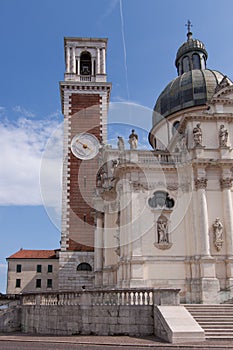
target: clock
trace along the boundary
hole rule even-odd
[[[80,133],[73,137],[72,141],[71,142],[71,150],[75,157],[80,158],[78,159],[88,160],[94,158],[97,154],[99,150],[99,142],[97,138],[93,135],[88,133]]]

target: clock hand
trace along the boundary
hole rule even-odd
[[[88,148],[91,152],[92,150],[92,148],[91,148],[86,144],[80,141],[81,140],[76,140],[76,142],[78,142],[82,145],[84,149]]]

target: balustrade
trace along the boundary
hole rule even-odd
[[[84,295],[89,296],[90,304],[93,305],[153,305],[153,289],[137,290],[129,290],[120,289],[116,290],[100,290],[77,292],[52,293],[30,294],[22,296],[22,305],[41,305],[52,306],[54,305],[71,306],[83,304],[81,299]]]

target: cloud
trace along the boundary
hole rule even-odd
[[[0,135],[1,133],[0,144],[1,153],[0,162],[0,205],[41,205],[42,203],[40,188],[40,180],[41,160],[48,141],[52,133],[57,127],[59,123],[55,120],[32,120],[25,118],[20,118],[15,122],[10,122],[8,119],[0,123]],[[54,173],[50,175],[54,177]]]
[[[18,113],[22,116],[26,117],[31,118],[35,117],[35,114],[27,109],[26,109],[23,107],[19,105],[15,106],[11,109],[15,112]]]
[[[61,118],[62,116],[62,114],[60,110],[58,110],[48,115],[48,118],[56,118],[54,119],[58,118]]]
[[[6,269],[7,268],[7,264],[0,263],[0,269]]]

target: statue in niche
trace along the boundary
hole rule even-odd
[[[134,129],[132,129],[132,133],[129,135],[129,139],[128,141],[130,145],[130,149],[133,150],[133,149],[137,149],[138,143],[138,135],[136,134]]]
[[[226,147],[227,145],[228,135],[228,131],[229,130],[225,129],[224,125],[221,125],[219,131],[219,143],[220,147]]]
[[[200,125],[202,124],[198,123],[196,126],[195,128],[194,126],[193,133],[193,138],[195,146],[202,146],[202,131]]]
[[[223,240],[223,226],[219,218],[216,218],[216,219],[213,225],[214,237],[214,244],[218,252],[222,248]]]
[[[168,232],[168,226],[167,219],[165,217],[161,216],[158,220],[157,223],[158,241],[159,244],[169,243]]]
[[[118,137],[118,141],[117,145],[119,150],[122,151],[124,151],[125,147],[123,137],[119,136]]]

